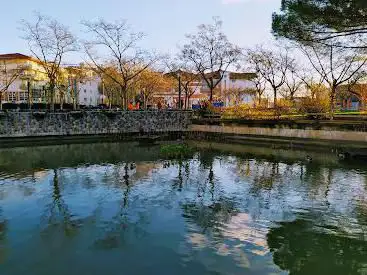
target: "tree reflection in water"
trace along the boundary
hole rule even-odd
[[[239,212],[238,211],[233,203],[230,199],[222,198],[210,205],[206,205],[201,202],[195,203],[184,204],[182,207],[183,211],[183,217],[193,222],[202,229],[202,233],[206,233],[208,230],[213,231],[220,232],[220,229],[223,223],[227,223],[232,216]]]
[[[142,164],[129,163],[127,162],[115,167],[115,180],[118,188],[123,190],[122,195],[122,199],[115,214],[109,221],[104,223],[104,225],[97,238],[94,242],[92,247],[98,249],[112,249],[122,247],[133,238],[140,238],[146,234],[145,228],[149,222],[149,218],[144,212],[134,211],[134,205],[128,206],[131,201],[130,196],[134,183],[138,180],[140,176],[137,171]],[[146,169],[150,170],[154,168],[156,164],[152,165],[147,165],[143,167],[142,172],[146,173]],[[123,172],[120,174],[122,168]]]
[[[58,232],[63,232],[64,237],[72,237],[76,235],[79,228],[81,224],[81,221],[73,218],[72,214],[63,198],[60,184],[59,175],[61,171],[53,168],[53,181],[52,179],[53,186],[52,201],[47,210],[46,217],[48,217],[47,226],[41,233],[41,235],[46,241],[52,239],[54,240],[58,237],[54,234],[58,234]],[[62,236],[57,236],[61,239],[62,239]],[[61,231],[57,230],[61,227]]]
[[[317,227],[312,223],[313,217],[309,217],[289,222],[281,222],[278,227],[270,229],[267,238],[268,244],[273,254],[274,263],[278,265],[281,269],[288,271],[293,275],[326,274],[334,275],[338,274],[342,275],[349,274],[366,274],[367,270],[367,250],[366,239],[355,236],[351,236],[345,232],[341,232],[335,228],[336,232],[332,233]]]
[[[366,168],[339,163],[321,163],[316,158],[310,163],[303,159],[225,154],[211,151],[198,153],[195,158],[168,163],[157,160],[158,150],[138,149],[138,153],[123,145],[108,145],[57,147],[44,157],[36,149],[29,149],[28,155],[29,163],[15,163],[26,150],[15,150],[12,158],[14,163],[3,162],[0,166],[13,176],[1,178],[0,193],[2,215],[0,210],[0,258],[10,269],[25,253],[30,261],[23,268],[32,269],[35,262],[45,264],[48,273],[65,265],[69,256],[77,262],[85,260],[90,270],[106,263],[120,272],[122,266],[134,268],[146,256],[144,271],[150,271],[148,265],[155,264],[163,258],[163,264],[150,272],[158,274],[167,269],[171,274],[182,266],[190,267],[181,274],[195,273],[195,265],[199,262],[207,271],[235,274],[268,274],[279,272],[278,267],[293,274],[363,274],[367,265],[366,237],[367,213]],[[17,246],[16,242],[25,236],[32,236],[25,243]],[[6,154],[0,150],[0,161],[6,159]],[[36,246],[40,255],[30,255]],[[55,156],[64,151],[64,155],[58,160]],[[128,157],[121,156],[125,149],[128,153]],[[50,251],[59,257],[48,256]],[[47,154],[48,148],[43,148],[42,153]],[[95,155],[92,149],[98,149]]]

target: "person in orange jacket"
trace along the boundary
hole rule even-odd
[[[134,110],[134,106],[131,100],[130,103],[128,105],[128,109],[129,111]]]

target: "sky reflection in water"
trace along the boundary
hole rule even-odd
[[[240,155],[223,151],[204,150],[197,153],[193,159],[170,162],[159,160],[159,147],[140,147],[122,143],[103,143],[99,144],[69,145],[5,149],[0,149],[0,274],[214,274],[367,274],[367,210],[366,171],[363,164],[340,163],[332,156],[315,156],[312,163],[305,162],[303,152],[293,152],[291,157],[280,151],[242,146]]]

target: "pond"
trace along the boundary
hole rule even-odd
[[[170,161],[160,159],[160,146],[141,147],[131,143],[101,143],[12,148],[0,150],[0,275],[26,274],[30,275],[57,274],[232,274],[367,274],[367,167],[365,163],[341,162],[332,154],[271,149],[254,146],[195,143],[197,150],[190,159]]]

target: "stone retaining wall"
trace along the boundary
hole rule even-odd
[[[282,128],[253,127],[240,126],[220,125],[192,125],[189,127],[189,131],[196,132],[225,134],[242,136],[265,137],[272,138],[270,137],[293,139],[304,139],[324,141],[359,142],[367,142],[367,132],[359,131],[350,131],[328,130],[299,129],[292,129],[284,127]]]
[[[98,111],[92,111],[84,112],[79,112],[56,113],[24,112],[16,112],[0,113],[0,138],[25,137],[54,136],[92,135],[111,134],[138,133],[142,131],[147,132],[174,132],[187,130],[191,120],[191,112],[185,111],[124,111],[120,112]]]

